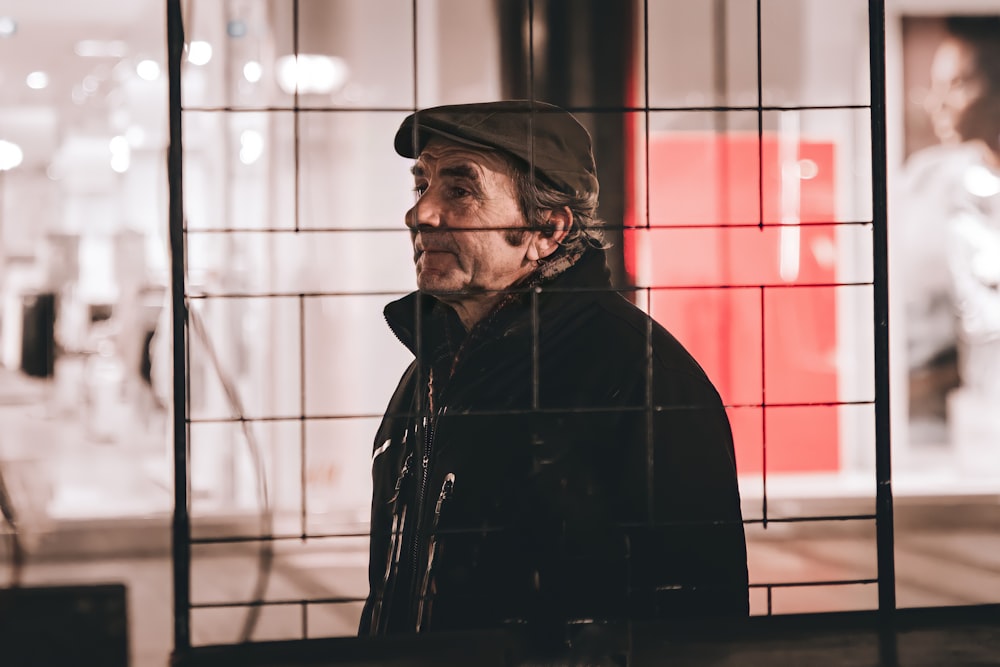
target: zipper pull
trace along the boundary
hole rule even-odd
[[[395,484],[393,496],[387,501],[387,504],[391,504],[396,502],[400,493],[402,483],[406,476],[408,475],[412,458],[412,452],[410,452],[405,459]]]
[[[448,473],[445,477],[435,508],[435,520],[434,527],[436,527],[440,514],[443,503],[450,497],[453,490],[456,477],[455,477],[454,473]]]
[[[397,492],[403,478],[405,478],[409,471],[410,466],[412,459],[412,452],[410,452],[405,459],[398,478],[396,486]]]

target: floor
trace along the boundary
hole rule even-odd
[[[165,479],[154,471],[163,468],[162,442],[155,436],[116,446],[86,428],[85,421],[63,418],[53,386],[0,374],[0,461],[9,492],[18,498],[23,542],[30,556],[20,574],[21,586],[122,582],[127,592],[129,663],[132,667],[162,667],[169,662],[173,639],[173,586],[170,550],[170,491]],[[262,598],[282,603],[261,607],[245,604],[256,599],[262,562],[258,545],[238,543],[196,547],[191,556],[191,639],[194,646],[232,645],[248,638],[257,642],[353,636],[361,606],[354,600],[366,594],[366,538],[350,537],[339,539],[276,542]],[[895,509],[895,596],[900,608],[1000,603],[1000,501],[983,493],[960,497],[900,498]],[[877,579],[874,521],[800,526],[776,523],[748,525],[751,608],[754,616],[807,614],[877,609],[879,588],[872,583],[795,586],[790,584]],[[765,662],[734,662],[736,653],[711,661],[703,651],[700,664],[814,664],[775,659],[774,655],[795,656],[798,649],[774,638],[751,645],[752,652],[778,651]],[[940,648],[949,634],[909,634],[901,646],[901,664],[916,665],[930,653],[912,650],[925,640]],[[996,662],[975,662],[981,655],[953,664],[1000,664],[1000,629],[968,630],[964,640],[996,648]],[[822,515],[831,508],[802,502],[783,507],[777,502],[772,510]],[[201,531],[241,531],[232,517],[219,516],[217,526],[201,524]],[[0,577],[11,577],[9,538],[0,547]],[[867,635],[854,643],[870,654],[871,640]],[[823,664],[865,664],[845,655],[844,661]],[[321,604],[297,604],[305,599],[329,601]],[[683,652],[671,647],[677,665]]]

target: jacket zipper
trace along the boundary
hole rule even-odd
[[[456,477],[453,473],[448,473],[445,477],[434,511],[429,539],[428,556],[419,590],[417,619],[416,620],[416,631],[421,632],[424,628],[426,609],[427,613],[426,621],[430,618],[430,606],[428,602],[428,597],[430,590],[430,583],[433,571],[433,567],[438,545],[436,533],[439,523],[443,505],[450,497],[453,491]]]
[[[429,482],[431,458],[434,438],[434,429],[437,418],[445,413],[447,407],[440,409],[432,418],[424,417],[423,423],[424,437],[424,450],[421,463],[420,481],[416,506],[416,517],[410,557],[410,582],[413,591],[417,593],[421,529],[423,521],[423,509],[426,498],[427,486]]]

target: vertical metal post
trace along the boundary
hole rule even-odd
[[[174,659],[190,650],[190,576],[191,540],[188,489],[189,469],[187,446],[187,404],[185,270],[184,225],[182,175],[183,154],[182,139],[181,63],[184,41],[181,0],[167,0],[167,28],[169,99],[169,147],[168,151],[169,231],[171,270],[171,291],[173,358],[173,432],[174,500],[172,528],[173,603],[174,627]]]
[[[876,447],[876,514],[879,614],[884,635],[882,664],[895,664],[893,625],[896,604],[895,589],[893,511],[891,472],[889,383],[888,278],[887,188],[885,82],[885,0],[869,0],[869,38],[871,115],[873,227],[875,390]]]

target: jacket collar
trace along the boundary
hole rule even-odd
[[[386,305],[383,312],[386,321],[395,336],[417,357],[417,333],[418,321],[422,332],[422,342],[426,350],[428,344],[434,345],[448,334],[464,337],[465,333],[457,314],[449,307],[432,296],[418,292],[413,292]],[[529,276],[525,283],[525,292],[532,287],[548,288],[549,293],[542,297],[543,308],[563,290],[610,287],[610,273],[607,267],[605,251],[590,247],[569,267],[553,276]],[[525,299],[521,296],[504,305],[501,319],[489,315],[487,319],[507,323],[505,330],[526,314]],[[515,294],[523,292],[516,288]]]

